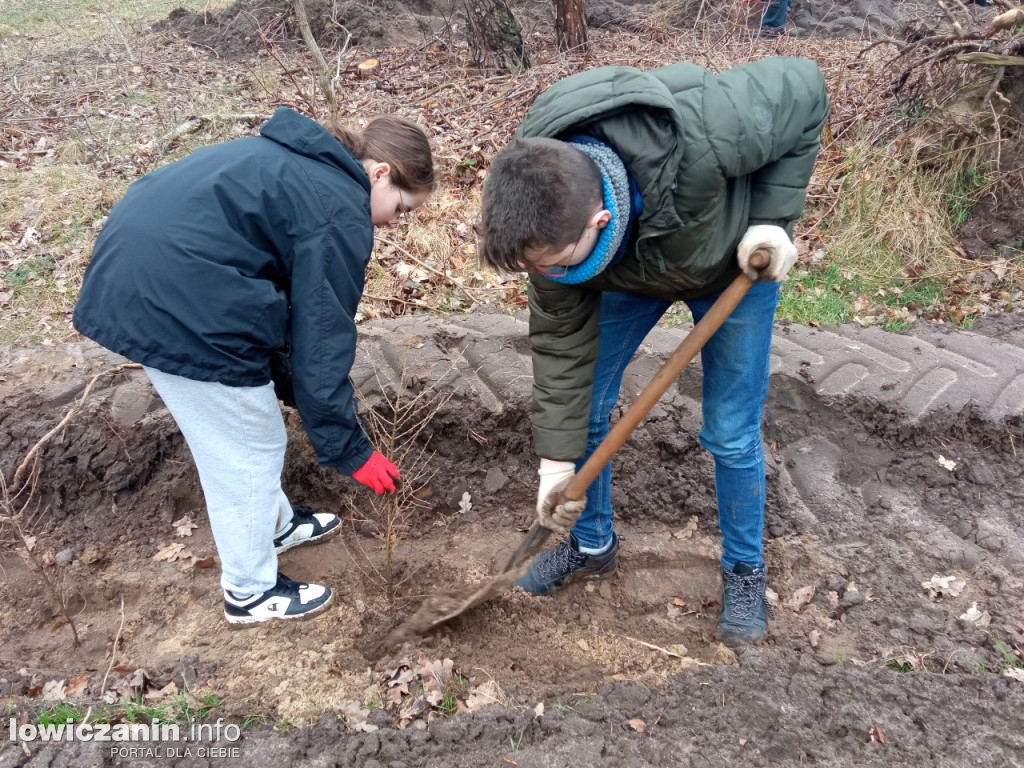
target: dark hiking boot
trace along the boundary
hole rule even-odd
[[[253,624],[278,619],[286,620],[310,618],[325,610],[333,601],[333,591],[323,585],[293,581],[279,572],[277,582],[271,590],[244,598],[239,597],[231,591],[224,590],[224,610],[226,620],[232,624]]]
[[[297,506],[293,509],[293,517],[284,530],[275,534],[274,543],[277,555],[295,547],[306,544],[323,542],[340,532],[340,520],[336,515],[328,513],[318,513],[307,507]]]
[[[728,646],[757,643],[767,635],[767,618],[771,611],[766,598],[766,567],[754,568],[746,563],[738,562],[731,572],[722,570],[723,586],[722,610],[717,624],[716,637]]]
[[[554,549],[541,553],[535,557],[526,574],[513,585],[520,587],[532,595],[543,595],[572,581],[585,578],[597,578],[613,573],[616,569],[620,538],[614,534],[612,544],[605,553],[598,555],[590,555],[580,552],[578,541],[574,534],[570,533],[568,537],[560,542]]]

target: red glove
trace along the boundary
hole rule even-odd
[[[375,449],[370,457],[359,469],[352,473],[353,479],[374,491],[378,494],[391,493],[396,490],[396,480],[400,480],[400,472],[396,465],[391,462]]]

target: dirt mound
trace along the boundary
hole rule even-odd
[[[371,2],[338,2],[334,0],[307,0],[305,4],[312,33],[326,54],[341,50],[346,43],[368,49],[421,44],[431,39],[446,23],[446,12],[445,3],[434,3],[429,0],[406,2],[398,0],[375,0]],[[304,44],[289,0],[240,0],[225,10],[189,12],[179,8],[153,27],[155,31],[186,38],[193,45],[208,49],[220,57],[233,58],[255,54],[269,46],[298,47]]]
[[[306,0],[306,10],[314,36],[325,51],[340,50],[348,38],[349,44],[371,50],[399,46],[422,45],[441,35],[461,36],[451,25],[463,26],[461,3],[450,0],[421,0],[412,3],[395,0]],[[224,10],[190,12],[179,7],[153,29],[178,36],[221,57],[241,57],[257,53],[270,44],[292,47],[304,45],[289,0],[240,0]],[[791,7],[789,18],[791,34],[870,41],[887,35],[898,39],[911,34],[936,33],[940,21],[931,6],[918,0],[891,3],[880,0],[843,0],[829,3],[795,0]],[[734,25],[739,17],[733,3],[691,3],[687,9],[651,0],[592,0],[587,3],[587,22],[592,29],[643,28],[666,24],[691,25],[695,23]],[[513,0],[508,4],[528,35],[535,33],[551,36],[554,16],[550,4]],[[752,14],[760,7],[754,4]]]

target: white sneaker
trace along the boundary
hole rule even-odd
[[[241,599],[229,591],[224,590],[224,612],[226,620],[232,624],[252,624],[278,619],[286,620],[310,618],[325,610],[333,601],[333,593],[331,589],[323,585],[293,581],[279,572],[277,582],[273,588],[262,593]]]
[[[293,508],[293,516],[286,529],[274,535],[274,545],[278,555],[292,548],[305,544],[324,541],[340,533],[340,520],[336,515],[328,513],[319,513],[307,507],[299,506]]]

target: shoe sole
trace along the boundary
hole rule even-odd
[[[279,548],[275,548],[275,552],[279,555],[297,547],[324,543],[339,534],[342,527],[340,523],[330,530],[317,536],[289,543]]]
[[[598,580],[617,573],[617,559],[611,563],[611,564],[595,571],[589,572],[584,571],[568,574],[563,581],[563,586],[576,582],[590,580]]]
[[[335,594],[332,590],[329,597],[322,605],[299,614],[287,616],[277,616],[269,618],[241,617],[230,617],[225,611],[224,616],[230,629],[243,629],[262,624],[269,624],[276,621],[285,621],[306,620],[317,616],[322,613],[334,603]]]
[[[604,578],[615,574],[617,570],[617,560],[610,565],[612,566],[605,569],[592,572],[584,572],[578,571],[568,574],[563,579],[561,586],[554,586],[546,591],[541,593],[532,593],[525,590],[523,591],[535,597],[543,597],[548,596],[569,586],[575,583],[591,580],[600,580]]]
[[[728,648],[757,645],[764,641],[768,636],[767,632],[755,639],[745,639],[737,637],[723,637],[721,631],[716,628],[715,637],[718,640]]]

